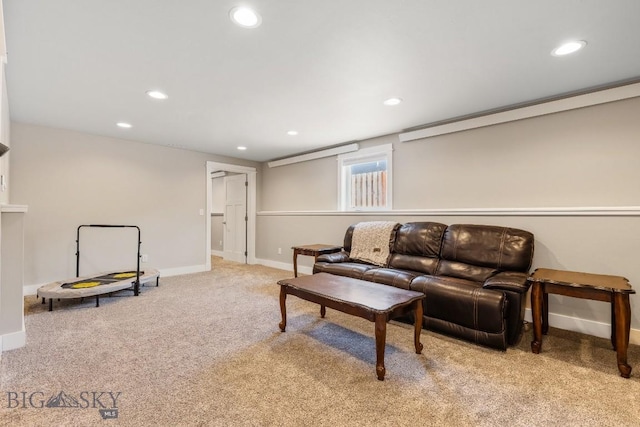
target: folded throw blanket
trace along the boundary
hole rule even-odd
[[[386,266],[390,255],[390,241],[393,230],[399,225],[397,222],[387,221],[370,221],[356,224],[353,231],[350,258],[379,266]]]

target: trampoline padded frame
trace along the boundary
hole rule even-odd
[[[121,280],[116,280],[111,277],[121,274],[132,272],[109,272],[96,275],[77,278],[61,281],[52,282],[38,288],[36,296],[42,299],[43,304],[46,298],[49,298],[49,311],[52,311],[53,306],[52,299],[67,299],[91,297],[96,297],[96,307],[99,307],[99,295],[109,294],[123,290],[131,290],[137,295],[139,292],[139,286],[143,284],[151,282],[155,279],[157,287],[159,283],[159,271],[151,268],[140,272],[139,281],[137,283],[135,271],[132,276]],[[101,282],[96,286],[74,288],[73,284],[83,282]]]

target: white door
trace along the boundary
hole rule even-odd
[[[246,229],[247,207],[247,197],[246,174],[224,176],[225,202],[224,218],[223,259],[244,263],[246,262]]]

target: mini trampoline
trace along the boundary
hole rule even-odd
[[[141,285],[151,282],[155,279],[157,287],[159,283],[159,272],[154,269],[140,270],[140,230],[138,226],[122,225],[109,225],[97,224],[95,225],[82,225],[77,228],[76,278],[49,283],[38,288],[36,296],[42,299],[43,305],[46,298],[49,298],[49,311],[53,310],[53,299],[66,299],[92,297],[96,296],[96,307],[99,307],[99,295],[110,294],[123,290],[132,290],[135,296],[139,295]],[[85,227],[116,228],[136,228],[138,234],[137,269],[128,271],[103,272],[96,275],[80,277],[80,230]]]

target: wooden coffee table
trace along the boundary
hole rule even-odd
[[[384,380],[385,373],[384,356],[386,341],[386,323],[393,318],[413,311],[415,316],[414,333],[414,340],[415,350],[418,355],[422,352],[423,346],[420,342],[420,334],[422,327],[422,318],[423,314],[422,301],[425,297],[423,293],[326,273],[318,273],[313,275],[282,280],[278,282],[280,286],[280,306],[282,317],[279,327],[284,333],[286,326],[286,295],[291,294],[308,301],[320,304],[320,314],[324,319],[327,307],[349,314],[364,318],[375,323],[376,357],[376,371],[378,380]]]

